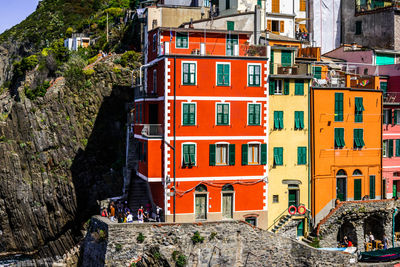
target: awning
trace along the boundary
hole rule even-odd
[[[299,24],[299,31],[304,33],[308,33],[308,31],[305,24]]]

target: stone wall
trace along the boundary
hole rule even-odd
[[[392,221],[394,209],[400,207],[400,202],[392,200],[372,200],[368,201],[364,201],[342,202],[333,210],[329,214],[317,227],[317,231],[316,233],[320,239],[320,247],[337,247],[338,241],[342,241],[343,235],[347,235],[350,239],[359,249],[364,250],[365,241],[365,234],[372,232],[376,239],[382,240],[383,234],[385,234],[390,241],[392,236]]]
[[[138,261],[138,266],[174,266],[173,253],[186,256],[188,266],[316,266],[339,266],[348,265],[353,256],[346,254],[318,250],[293,240],[253,227],[245,222],[235,221],[174,224],[124,224],[112,223],[107,219],[98,216],[91,218],[91,224],[83,247],[82,266],[129,266],[133,261]],[[203,242],[195,244],[191,239],[196,231],[204,238]],[[99,238],[100,230],[107,232],[107,239]],[[140,233],[145,237],[142,243],[137,240]],[[149,251],[153,251],[153,260],[149,261]],[[166,261],[162,264],[148,263],[162,260]]]

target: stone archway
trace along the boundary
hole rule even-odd
[[[351,222],[347,221],[340,226],[337,236],[337,242],[339,243],[343,242],[344,236],[347,236],[349,240],[353,243],[353,246],[357,247],[358,241],[356,229],[354,225]]]
[[[370,234],[371,233],[373,234],[375,239],[378,240],[382,240],[385,233],[384,222],[385,224],[385,218],[382,217],[378,215],[372,215],[364,219],[364,237]]]

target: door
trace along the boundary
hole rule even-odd
[[[298,237],[303,236],[304,236],[304,220],[301,220],[297,227],[297,235]]]
[[[292,205],[297,207],[298,205],[298,190],[289,190],[289,200],[288,205],[289,207],[292,206]]]
[[[203,220],[207,219],[207,195],[205,194],[196,194],[195,197],[195,219],[198,220]]]
[[[393,195],[392,193],[393,197],[396,197],[397,195],[397,187],[396,183],[398,182],[394,181],[393,182]]]
[[[361,184],[361,179],[355,179],[354,182],[354,200],[361,200],[362,191]]]
[[[158,124],[158,104],[149,104],[149,124]]]
[[[346,183],[346,178],[337,178],[337,194],[336,198],[340,200],[341,201],[346,201]]]
[[[233,193],[223,193],[222,206],[222,214],[224,219],[232,219],[233,217]]]

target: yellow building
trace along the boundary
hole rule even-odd
[[[269,109],[268,156],[268,224],[269,230],[278,231],[280,226],[285,222],[291,219],[298,220],[297,231],[297,236],[304,236],[307,223],[306,216],[308,212],[302,214],[309,206],[309,108],[309,87],[311,78],[310,67],[306,64],[294,64],[296,48],[275,46],[271,50],[271,57],[269,83]],[[297,210],[294,216],[289,216],[289,206],[303,207]],[[292,207],[292,212],[296,211]]]

